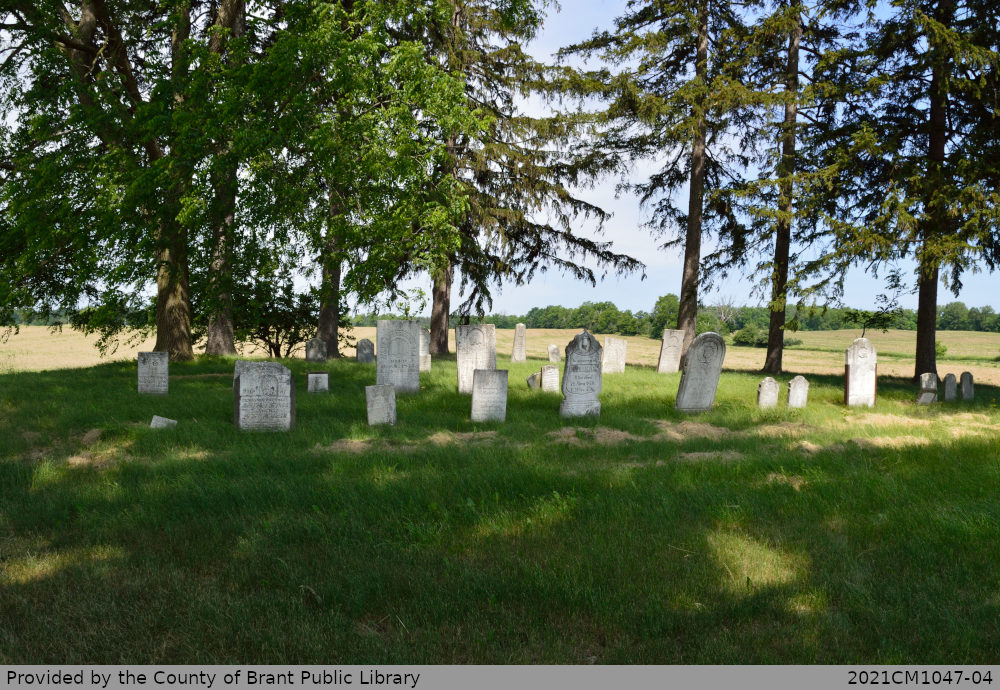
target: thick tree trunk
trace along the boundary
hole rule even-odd
[[[168,352],[172,361],[181,361],[193,359],[193,351],[191,337],[191,316],[186,253],[186,235],[178,228],[174,227],[163,233],[164,241],[157,251],[157,266],[156,339],[154,350]]]
[[[918,296],[915,379],[922,373],[937,373],[936,366],[936,348],[937,290],[939,274],[938,266],[932,262],[927,262],[928,266],[919,268],[918,285]]]
[[[339,346],[339,324],[341,316],[340,306],[341,290],[342,262],[338,254],[338,248],[332,232],[328,231],[327,241],[324,255],[321,259],[322,263],[322,296],[317,333],[317,337],[326,342],[328,357],[340,357]]]
[[[432,309],[430,325],[430,354],[447,354],[449,350],[449,343],[448,339],[449,331],[450,296],[453,274],[452,264],[450,259],[447,264],[432,275]]]

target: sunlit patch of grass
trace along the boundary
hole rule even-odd
[[[85,567],[92,570],[108,572],[108,568],[113,565],[113,561],[120,560],[124,553],[121,548],[107,545],[70,548],[56,551],[49,549],[16,557],[5,558],[4,567],[0,569],[0,583],[11,585],[23,585],[55,576],[65,570]]]
[[[770,587],[792,583],[804,579],[808,574],[806,564],[801,556],[790,554],[744,534],[727,531],[719,531],[708,536],[707,542],[713,557],[723,573],[720,577],[725,589],[735,596],[746,596]]]

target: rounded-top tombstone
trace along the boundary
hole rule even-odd
[[[776,407],[778,403],[779,391],[779,385],[773,377],[767,377],[759,383],[758,387],[757,402],[760,408]]]
[[[681,361],[682,375],[675,404],[675,409],[686,412],[698,412],[712,409],[726,350],[725,342],[720,334],[708,332],[695,337]]]

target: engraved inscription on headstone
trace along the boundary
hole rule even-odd
[[[918,393],[916,403],[924,405],[934,403],[938,401],[938,382],[937,375],[932,372],[920,374],[920,389]]]
[[[541,370],[541,388],[543,391],[556,392],[560,392],[559,381],[559,368],[555,365],[544,365]]]
[[[531,389],[539,389],[541,385],[541,372],[536,372],[526,378],[527,385]]]
[[[672,373],[678,371],[684,334],[684,330],[678,330],[664,329],[657,368],[657,373]]]
[[[368,339],[360,339],[356,345],[356,361],[360,363],[371,363],[376,361],[374,343]]]
[[[625,372],[627,340],[608,336],[604,340],[602,370],[603,374],[621,373]]]
[[[496,351],[495,328],[494,324],[473,324],[464,326],[460,325],[456,327],[457,364],[458,374],[458,393],[472,394],[474,371],[478,369],[489,370],[496,370]]]
[[[385,424],[394,425],[396,421],[395,386],[391,385],[375,385],[365,387],[368,424],[373,425]]]
[[[497,421],[505,421],[506,411],[508,380],[508,370],[476,369],[473,374],[473,383],[470,420],[474,422]]]
[[[295,386],[290,370],[279,364],[271,362],[244,362],[234,380],[234,422],[238,428],[256,430],[289,430],[295,427]]]
[[[307,392],[310,393],[329,392],[329,372],[307,372]]]
[[[514,339],[511,360],[513,362],[522,362],[526,361],[526,326],[522,323],[518,323],[515,327]]]
[[[150,428],[169,428],[177,426],[178,421],[156,415],[153,415],[150,425]]]
[[[419,323],[414,320],[377,320],[377,338],[376,383],[380,385],[393,385],[397,392],[419,392]]]
[[[169,385],[169,354],[165,352],[139,352],[138,357],[138,394],[167,394]]]
[[[965,401],[972,401],[974,398],[974,386],[973,375],[969,372],[962,372],[960,379],[960,385],[962,400]]]
[[[849,406],[874,406],[876,398],[877,382],[877,354],[875,349],[867,338],[857,338],[846,351],[845,360],[845,404]]]
[[[594,336],[584,330],[573,339],[566,347],[566,359],[561,387],[564,398],[560,405],[560,417],[599,416],[601,407],[598,397],[602,387],[602,348]]]
[[[706,332],[696,337],[682,358],[681,365],[682,374],[675,403],[675,409],[686,412],[698,412],[712,409],[726,350],[724,341],[718,333]]]
[[[548,357],[550,362],[557,363],[561,361],[560,353],[558,346],[554,344],[550,344],[548,347]]]
[[[306,343],[306,361],[313,362],[327,362],[327,342],[318,338],[313,338]]]
[[[957,381],[955,376],[952,372],[945,376],[943,383],[944,392],[943,394],[945,402],[954,402],[957,398]]]
[[[789,408],[802,408],[806,407],[808,395],[809,385],[808,381],[803,376],[798,375],[789,382],[788,389],[788,399],[787,404]]]
[[[419,372],[427,372],[431,370],[430,338],[430,331],[425,328],[420,328]]]
[[[764,408],[776,407],[778,403],[779,391],[779,386],[776,380],[771,377],[767,377],[758,384],[757,402],[759,407]]]

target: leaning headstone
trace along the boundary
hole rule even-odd
[[[969,372],[962,372],[960,379],[960,383],[962,399],[964,401],[972,401],[974,398],[974,386],[973,375]]]
[[[535,372],[526,379],[527,384],[529,388],[534,390],[540,388],[541,384],[541,372]]]
[[[397,392],[419,392],[419,323],[414,320],[377,320],[377,336],[376,385],[393,385]]]
[[[619,373],[625,373],[627,340],[608,336],[605,339],[603,353],[602,371],[604,374]]]
[[[164,428],[169,428],[177,426],[178,421],[156,415],[154,415],[151,420],[150,427],[159,429]]]
[[[430,331],[425,328],[420,328],[419,357],[419,372],[427,372],[431,371],[430,339]]]
[[[517,323],[515,329],[513,347],[511,358],[511,362],[522,362],[526,361],[526,326],[522,323]]]
[[[877,393],[877,354],[875,349],[867,338],[857,338],[846,351],[845,358],[845,387],[844,392],[845,404],[849,406],[874,406]]]
[[[165,352],[139,352],[138,357],[138,394],[167,394],[169,385],[169,354]]]
[[[556,392],[560,392],[559,381],[559,370],[557,366],[553,365],[544,365],[541,370],[541,388],[543,391]]]
[[[561,388],[564,398],[560,405],[560,417],[599,416],[601,407],[598,397],[602,386],[602,349],[595,337],[585,330],[573,338],[566,348],[566,360]]]
[[[943,387],[944,391],[943,395],[946,402],[954,402],[957,398],[957,381],[955,376],[952,372],[945,376],[943,383]]]
[[[548,357],[550,362],[557,363],[561,361],[560,353],[558,346],[554,344],[550,344],[548,347]]]
[[[291,430],[295,423],[295,386],[290,370],[279,364],[271,362],[244,362],[234,381],[234,422],[238,428],[250,430]]]
[[[757,403],[759,408],[765,408],[776,407],[778,403],[779,391],[779,385],[775,379],[771,377],[767,377],[758,384]]]
[[[675,403],[675,409],[685,412],[698,412],[712,409],[726,350],[723,338],[718,333],[708,332],[696,337],[682,358],[681,365],[682,374]]]
[[[311,362],[327,362],[327,342],[318,338],[312,338],[306,344],[306,351],[305,360]]]
[[[678,372],[684,335],[684,330],[678,330],[664,329],[657,368],[657,373],[671,373]]]
[[[476,369],[473,374],[473,382],[470,419],[474,422],[499,421],[505,421],[506,411],[508,380],[508,370]]]
[[[808,395],[809,385],[808,381],[803,376],[798,375],[789,382],[788,389],[788,399],[787,404],[789,408],[802,408],[806,407]]]
[[[396,421],[395,388],[392,384],[365,386],[368,424],[373,425],[385,424],[394,425]]]
[[[496,353],[495,326],[491,324],[472,324],[456,326],[457,367],[458,371],[458,392],[468,394],[473,393],[473,385],[474,373],[476,369],[491,370],[496,370]]]
[[[923,405],[935,403],[938,399],[938,382],[937,375],[931,371],[920,375],[920,389],[918,393],[916,402]]]
[[[310,393],[329,392],[329,372],[307,372],[307,392]]]
[[[356,361],[360,363],[371,363],[376,361],[374,343],[368,339],[360,339],[356,345]]]

